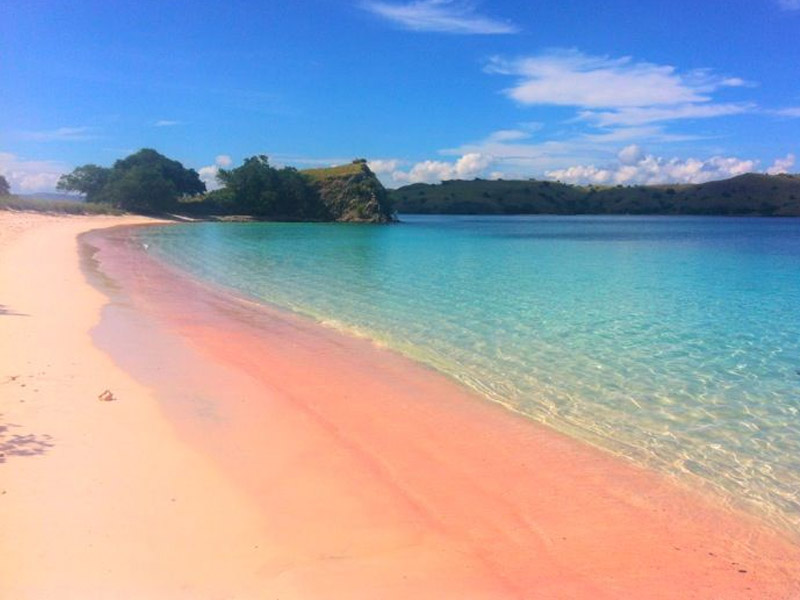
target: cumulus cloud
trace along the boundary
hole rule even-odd
[[[633,127],[608,130],[599,130],[595,133],[570,133],[553,139],[552,133],[545,131],[529,131],[525,137],[518,135],[508,135],[504,132],[520,130],[502,130],[490,134],[481,140],[442,150],[445,155],[461,156],[472,152],[492,157],[495,170],[502,170],[510,179],[514,173],[526,177],[540,174],[548,170],[558,169],[575,164],[596,164],[600,161],[606,161],[615,156],[622,145],[629,146],[645,142],[658,143],[684,141],[688,136],[668,134],[658,127]]]
[[[645,156],[642,148],[636,144],[632,144],[627,146],[620,151],[617,156],[619,161],[622,165],[634,165],[641,161]]]
[[[368,166],[373,173],[377,175],[390,175],[399,169],[403,162],[398,159],[374,159],[369,161],[368,162]]]
[[[24,131],[19,133],[19,137],[24,140],[41,142],[60,141],[83,141],[96,139],[96,135],[92,133],[91,129],[87,127],[63,127],[52,130],[34,131]]]
[[[481,15],[477,12],[474,2],[458,0],[419,0],[401,3],[372,0],[365,0],[362,4],[363,8],[404,28],[416,31],[437,32],[456,34],[509,34],[518,32],[518,28],[512,24]]]
[[[396,159],[384,160],[375,160],[368,163],[371,170],[389,185],[404,185],[414,183],[436,183],[447,180],[462,179],[472,179],[485,175],[488,169],[493,163],[493,157],[478,153],[468,153],[453,161],[428,160],[415,163],[405,170],[400,167],[405,163]]]
[[[61,175],[72,170],[69,166],[57,161],[44,161],[26,160],[11,153],[0,152],[0,174],[6,178],[10,185],[12,192],[23,194],[41,192],[54,192],[56,184]]]
[[[772,166],[768,168],[766,172],[771,175],[787,173],[795,166],[795,155],[790,153],[785,158],[777,158],[774,162]]]
[[[225,168],[229,167],[232,163],[232,158],[228,155],[217,155],[215,158],[215,164],[219,167]]]
[[[741,159],[736,157],[715,156],[704,160],[693,158],[686,159],[657,157],[650,154],[645,154],[638,146],[629,146],[620,151],[618,161],[603,167],[592,165],[578,165],[548,171],[544,174],[550,178],[573,184],[623,185],[638,184],[699,183],[731,177],[755,171],[759,161]]]
[[[216,178],[220,168],[216,165],[208,165],[198,169],[199,179],[205,183],[207,191],[211,191],[219,188],[220,186]]]

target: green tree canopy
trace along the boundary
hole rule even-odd
[[[104,190],[105,198],[113,205],[118,206],[127,210],[147,212],[161,212],[173,209],[179,196],[176,185],[168,179],[155,167],[146,165],[137,165],[125,170],[115,171],[114,176]]]
[[[10,195],[10,186],[6,178],[2,175],[0,175],[0,196],[5,196]]]
[[[218,180],[224,187],[224,192],[237,208],[245,213],[265,217],[298,219],[319,218],[324,211],[317,195],[308,179],[294,168],[275,169],[269,165],[268,157],[263,154],[245,159],[242,165],[230,170],[220,169],[217,176]]]
[[[200,180],[197,172],[193,169],[187,169],[179,162],[168,158],[152,149],[142,149],[136,153],[115,162],[112,170],[127,172],[139,168],[138,173],[148,172],[151,176],[157,173],[163,178],[174,185],[176,193],[181,196],[186,195],[192,196],[206,191],[205,184]]]
[[[62,175],[57,183],[56,187],[58,191],[73,192],[83,194],[88,202],[93,202],[102,201],[101,194],[111,178],[112,170],[92,164],[88,164],[76,168],[72,173],[68,174]]]
[[[180,196],[193,195],[205,192],[205,186],[194,169],[185,169],[180,162],[170,159],[151,149],[144,149],[116,162],[111,169],[90,164],[76,168],[72,173],[62,176],[57,185],[58,190],[83,193],[89,202],[106,202],[126,210],[149,212],[160,212],[174,209]]]

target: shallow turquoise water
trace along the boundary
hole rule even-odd
[[[187,271],[257,299],[309,315],[325,323],[364,335],[442,370],[495,401],[569,433],[673,475],[713,485],[728,496],[755,506],[778,525],[800,533],[800,220],[635,217],[406,217],[401,225],[383,227],[335,224],[197,224],[147,228],[139,233],[150,252]]]

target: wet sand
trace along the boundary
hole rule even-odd
[[[123,228],[83,237],[85,272],[81,274],[75,235],[92,225],[70,221],[41,224],[0,250],[1,304],[32,317],[0,316],[3,381],[15,373],[23,377],[0,384],[4,425],[47,442],[35,456],[8,456],[0,468],[0,532],[0,597],[60,598],[97,596],[174,598],[793,598],[800,595],[800,545],[719,502],[492,405],[441,375],[364,340],[348,337],[287,313],[250,304],[182,276],[151,259]],[[104,404],[95,396],[107,387],[120,399]],[[36,268],[44,254],[58,256],[58,266]]]

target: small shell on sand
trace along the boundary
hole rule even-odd
[[[113,401],[117,399],[114,396],[111,391],[106,389],[97,397],[101,401]]]

